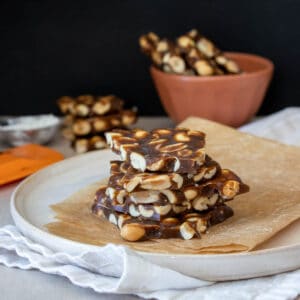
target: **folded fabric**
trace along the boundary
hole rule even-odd
[[[43,272],[63,276],[69,279],[73,284],[83,287],[88,287],[100,293],[134,294],[147,299],[159,299],[163,300],[176,299],[237,299],[293,299],[300,291],[300,270],[268,277],[253,279],[212,284],[213,282],[204,281],[183,275],[170,269],[160,267],[147,261],[126,247],[111,245],[101,247],[96,251],[85,252],[78,256],[53,251],[41,245],[36,244],[21,234],[15,226],[8,225],[0,229],[0,262],[8,267],[16,267],[22,269],[37,269]]]
[[[66,253],[59,253],[37,244],[21,234],[15,226],[8,225],[0,229],[0,263],[10,267],[15,267],[23,269],[37,269],[43,272],[67,277],[73,284],[83,287],[88,287],[100,293],[134,294],[149,299],[153,298],[162,300],[173,299],[202,299],[206,300],[221,299],[245,300],[252,299],[264,300],[271,299],[283,300],[295,298],[300,292],[300,270],[289,272],[267,277],[236,281],[215,283],[197,279],[181,274],[170,269],[161,267],[149,262],[133,251],[123,246],[111,245],[101,247],[96,251],[86,252],[77,257]],[[243,131],[295,145],[300,145],[300,108],[290,108],[241,128]]]
[[[67,277],[73,283],[79,286],[91,288],[98,292],[107,293],[144,293],[157,291],[167,289],[179,289],[194,288],[212,284],[212,282],[203,281],[186,276],[167,268],[162,268],[145,260],[128,248],[111,244],[104,247],[99,247],[98,251],[85,252],[78,256],[71,255],[67,253],[54,252],[46,247],[37,244],[22,235],[15,226],[8,225],[0,229],[0,263],[10,267],[17,267],[23,269],[37,269],[46,273],[55,274]]]
[[[291,107],[282,110],[267,117],[261,118],[256,121],[241,127],[239,129],[244,132],[251,133],[258,136],[276,140],[282,143],[293,145],[300,146],[300,107]]]

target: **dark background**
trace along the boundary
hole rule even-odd
[[[137,40],[140,35],[151,30],[162,36],[175,37],[194,27],[215,41],[221,49],[254,53],[269,57],[275,64],[274,78],[266,99],[259,114],[268,114],[287,106],[300,105],[300,58],[300,41],[299,37],[300,19],[300,1],[293,0],[245,1],[234,0],[156,1],[8,1],[1,0],[0,5],[0,79],[1,86],[0,114],[23,114],[56,112],[55,99],[62,95],[77,95],[85,93],[101,94],[114,93],[127,100],[129,105],[137,105],[142,115],[160,115],[164,114],[148,72],[149,61],[140,53]]]

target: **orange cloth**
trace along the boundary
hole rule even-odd
[[[0,153],[0,185],[6,184],[25,177],[35,172],[44,167],[53,163],[61,160],[64,158],[62,154],[49,148],[42,146],[34,144],[28,144],[23,146],[12,148],[4,152]]]

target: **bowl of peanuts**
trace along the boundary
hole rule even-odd
[[[150,68],[150,72],[155,86],[162,103],[168,115],[176,122],[180,122],[190,116],[197,116],[235,127],[241,126],[251,119],[256,114],[262,103],[273,74],[274,66],[270,60],[257,55],[237,52],[223,52],[215,46],[213,42],[201,35],[195,29],[177,38],[175,42],[165,39],[161,39],[152,32],[140,37],[140,45],[143,52],[150,57],[152,64]]]

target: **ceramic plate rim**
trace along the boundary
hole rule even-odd
[[[10,201],[10,210],[14,223],[17,224],[18,219],[29,228],[33,231],[37,231],[41,235],[49,235],[53,238],[72,244],[74,243],[78,246],[90,247],[95,248],[100,247],[104,247],[105,245],[101,246],[83,243],[65,238],[56,235],[51,233],[45,229],[43,230],[33,224],[28,220],[22,216],[17,207],[16,202],[16,197],[27,183],[33,180],[37,177],[42,173],[47,171],[52,168],[67,161],[68,162],[79,159],[84,156],[91,156],[101,152],[108,151],[106,150],[100,150],[78,155],[73,157],[67,158],[63,160],[50,165],[31,175],[18,184],[11,196]],[[258,250],[242,252],[212,254],[195,253],[195,254],[162,253],[156,252],[150,252],[138,251],[129,247],[132,250],[144,256],[153,256],[151,255],[166,257],[174,256],[190,258],[196,257],[215,258],[213,257],[223,258],[244,256],[263,255],[270,253],[286,251],[292,250],[296,248],[300,248],[300,242],[295,244],[282,246]],[[290,225],[294,223],[293,221]],[[21,231],[23,229],[19,228]]]

